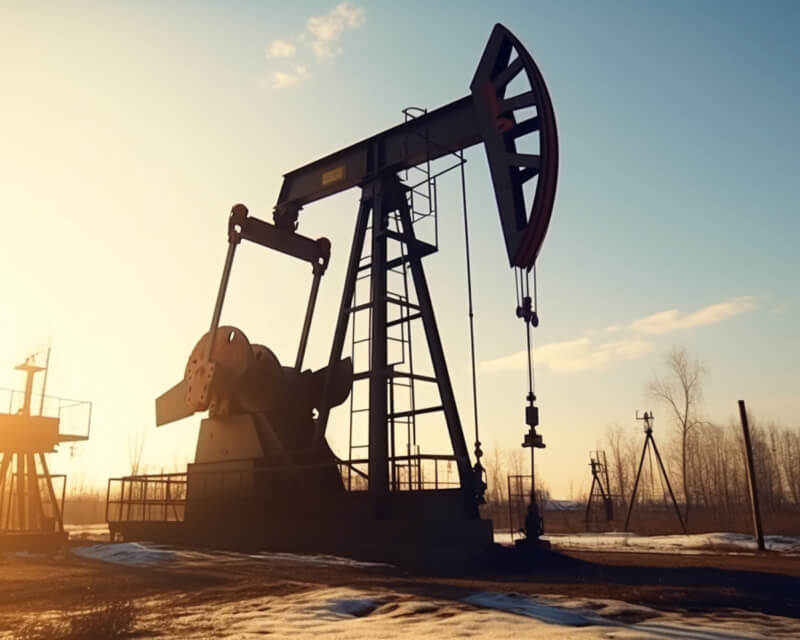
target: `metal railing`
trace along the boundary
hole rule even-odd
[[[108,483],[105,518],[107,522],[130,521],[183,521],[185,517],[186,491],[188,482],[186,473],[169,473],[171,474],[141,475],[109,479]]]
[[[112,478],[108,479],[105,518],[107,522],[181,522],[185,520],[188,483],[188,473],[167,473]],[[389,459],[392,480],[390,489],[397,492],[458,488],[460,484],[455,466],[456,457],[451,455],[418,454],[409,456],[398,456]],[[265,475],[292,472],[301,474],[331,466],[321,464],[239,469],[215,470],[200,470],[192,472],[192,487],[206,499],[219,499],[228,496],[243,497],[253,490],[256,479]],[[354,475],[359,481],[350,483],[347,491],[354,492],[368,490],[368,476],[362,469],[367,467],[369,459],[337,460],[338,471],[346,488],[348,478]]]
[[[34,392],[31,396],[30,406],[32,415],[59,419],[59,434],[73,440],[83,440],[89,438],[91,425],[92,407],[91,401],[85,401],[38,394]],[[5,388],[0,388],[0,411],[12,415],[18,413],[23,409],[25,401],[25,391]]]

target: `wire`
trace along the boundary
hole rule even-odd
[[[464,162],[463,150],[458,154],[461,162],[460,168],[465,241],[466,268],[467,276],[468,300],[468,310],[471,356],[471,363],[475,441],[475,447],[476,463],[478,463],[482,453],[480,446],[478,409],[476,363],[475,348],[473,299],[472,294],[471,263],[468,222]]]

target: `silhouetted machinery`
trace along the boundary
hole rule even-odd
[[[24,391],[0,390],[0,395],[7,396],[7,413],[0,413],[0,549],[25,550],[38,550],[51,549],[66,541],[67,535],[64,529],[63,511],[66,482],[65,475],[51,475],[45,454],[54,452],[59,444],[88,440],[92,403],[44,396],[47,366],[38,366],[32,357],[15,368],[27,375]],[[45,373],[41,394],[34,394],[33,389],[35,373]]]
[[[502,25],[495,26],[474,76],[469,95],[430,112],[406,113],[408,121],[286,174],[273,214],[274,225],[250,216],[246,206],[233,206],[228,225],[228,251],[210,329],[193,348],[182,380],[156,401],[158,426],[208,410],[201,424],[195,460],[186,473],[113,479],[109,489],[109,521],[113,537],[173,540],[217,545],[347,553],[392,558],[400,547],[413,547],[431,559],[472,553],[492,543],[492,525],[478,514],[485,486],[479,441],[473,466],[469,456],[422,261],[438,248],[416,236],[415,187],[399,179],[416,167],[424,173],[431,162],[447,156],[455,158],[463,169],[463,150],[483,141],[487,155],[510,266],[518,270],[519,312],[529,330],[537,323],[526,281],[543,243],[555,198],[558,156],[555,118],[543,77],[522,44]],[[294,366],[283,366],[269,348],[253,343],[236,327],[218,326],[233,261],[238,244],[245,240],[308,262],[312,266],[313,280]],[[324,238],[313,240],[296,233],[301,209],[330,195],[358,186],[362,193],[332,345],[326,368],[305,371],[302,365],[321,279],[329,263],[330,243]],[[351,417],[358,411],[367,419],[365,445],[353,445],[351,425],[350,459],[338,459],[326,442],[330,411],[351,397]],[[443,415],[452,455],[424,455],[416,445],[417,418],[426,414]],[[422,327],[433,374],[423,376],[407,358],[392,358],[390,345],[399,342],[404,350],[413,326]],[[528,397],[526,438],[529,447],[542,447],[532,387]],[[367,342],[367,366],[354,368],[354,360],[343,356],[349,326],[352,330],[352,344]],[[439,403],[418,407],[414,389],[423,384],[438,392]],[[352,387],[364,383],[368,388],[368,406],[354,409]],[[538,153],[524,153],[517,148],[522,138],[538,143]],[[357,299],[358,282],[368,277],[369,291],[366,301]],[[367,318],[367,338],[357,339],[356,318]],[[393,291],[388,279],[401,275],[401,293]],[[519,94],[506,90],[515,82],[525,87]],[[455,467],[457,480],[448,480],[447,469]],[[430,174],[421,183],[431,184]]]

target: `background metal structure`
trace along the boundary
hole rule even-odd
[[[687,533],[686,525],[682,517],[676,500],[664,465],[653,436],[653,413],[645,411],[640,418],[637,410],[636,419],[643,421],[644,425],[645,440],[629,504],[626,518],[623,530],[628,531],[630,521],[633,509],[636,501],[637,491],[645,458],[648,451],[648,447],[651,446],[659,465],[659,469],[666,484],[672,504],[684,534]]]
[[[37,550],[52,548],[66,541],[64,529],[63,509],[66,486],[66,475],[51,474],[47,463],[46,454],[55,451],[58,445],[65,442],[75,442],[88,439],[91,417],[91,403],[44,396],[44,382],[35,413],[34,376],[44,371],[45,379],[49,363],[49,349],[45,366],[38,366],[32,357],[14,368],[25,374],[25,386],[22,392],[7,391],[9,398],[8,413],[0,413],[0,549]],[[60,431],[66,415],[66,420],[71,432],[67,433]]]
[[[585,523],[588,529],[592,507],[596,498],[603,506],[606,521],[613,521],[614,517],[612,496],[610,494],[610,486],[606,456],[605,451],[595,451],[590,453],[590,461],[589,465],[592,473],[592,481],[585,511]]]

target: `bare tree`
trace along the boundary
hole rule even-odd
[[[684,496],[684,522],[688,523],[693,488],[690,462],[692,434],[696,427],[703,423],[698,417],[699,404],[702,400],[702,386],[708,370],[703,363],[690,357],[685,347],[673,347],[665,358],[666,372],[663,376],[655,375],[646,388],[648,395],[664,403],[668,408],[677,428],[680,441],[680,460],[683,492]]]
[[[633,475],[636,469],[636,461],[631,462],[631,442],[630,434],[627,434],[621,425],[616,423],[608,426],[606,432],[606,442],[610,454],[608,462],[611,487],[606,488],[609,493],[616,493],[619,501],[623,508],[627,508],[627,497],[631,488]]]
[[[144,429],[139,426],[133,433],[129,434],[128,447],[128,455],[131,472],[131,475],[138,475],[141,468],[141,463],[146,437],[146,433]]]
[[[800,430],[784,428],[779,431],[777,450],[778,463],[784,475],[788,502],[792,503],[796,507],[800,507]]]
[[[487,482],[488,486],[487,491],[486,498],[489,503],[499,504],[504,501],[506,490],[506,483],[502,452],[496,442],[491,445],[486,455],[485,465],[487,473]]]

